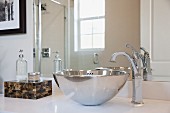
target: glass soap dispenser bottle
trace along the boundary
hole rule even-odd
[[[23,50],[20,50],[19,53],[19,57],[16,62],[16,74],[17,80],[21,81],[22,80],[27,80],[27,63],[26,59],[25,59],[23,54]]]
[[[53,53],[57,53],[56,54],[54,61],[54,72],[57,72],[62,71],[62,61],[60,57],[59,56],[59,52],[57,51]]]

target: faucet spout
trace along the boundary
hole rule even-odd
[[[128,61],[131,63],[132,69],[132,88],[133,86],[132,90],[133,88],[132,99],[132,103],[135,105],[141,105],[143,104],[142,91],[142,77],[137,65],[136,66],[136,62],[135,59],[130,56],[130,55],[125,52],[116,52],[112,55],[111,60],[112,61],[116,62],[115,61],[117,57],[117,56],[122,55],[126,57],[127,57]]]
[[[117,52],[113,54],[111,58],[111,61],[116,62],[116,60],[117,56],[121,55],[126,56],[129,62],[131,63],[134,73],[135,74],[139,73],[137,67],[136,67],[134,62],[132,58],[131,59],[130,55],[124,52]]]

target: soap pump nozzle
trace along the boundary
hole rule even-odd
[[[55,51],[57,52],[52,52],[56,54],[55,58],[59,58],[59,51]]]
[[[23,58],[24,57],[23,52],[23,50],[21,48],[19,51],[19,58]]]

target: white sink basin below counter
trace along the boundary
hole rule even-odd
[[[109,101],[99,106],[84,106],[77,103],[73,101],[68,97],[70,96],[64,96],[59,89],[58,91],[57,89],[56,93],[51,96],[46,97],[36,100],[25,99],[11,98],[3,97],[3,95],[0,95],[0,113],[47,113],[170,113],[170,101],[144,99],[144,106],[138,107],[134,107],[133,104],[130,103],[131,99],[132,98],[116,97]]]

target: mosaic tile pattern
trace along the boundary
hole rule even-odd
[[[13,81],[5,81],[4,84],[4,97],[20,98],[29,99],[37,99],[51,95],[52,95],[52,80],[45,80],[41,82],[29,82],[19,81],[21,82]]]

